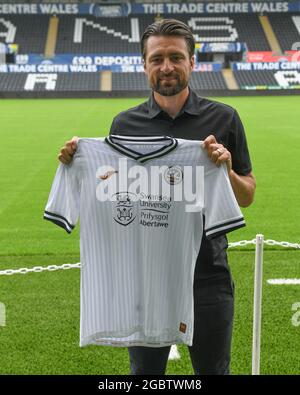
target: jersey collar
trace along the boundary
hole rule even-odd
[[[125,155],[141,163],[145,163],[145,162],[155,158],[161,157],[167,154],[176,148],[178,141],[174,138],[167,136],[143,136],[139,137],[133,136],[129,136],[111,135],[105,138],[105,142],[111,146],[112,148]],[[146,143],[165,142],[164,146],[158,149],[153,151],[146,154],[142,154],[129,148],[125,146],[126,142],[139,143]]]

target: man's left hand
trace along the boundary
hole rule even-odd
[[[214,135],[209,135],[203,142],[203,146],[207,151],[209,158],[219,167],[222,163],[226,163],[228,171],[228,175],[231,172],[232,168],[232,161],[230,152],[221,144],[218,143]]]

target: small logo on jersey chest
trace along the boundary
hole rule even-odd
[[[185,326],[187,325],[181,322],[179,327],[179,331],[183,333],[186,333],[187,326]]]
[[[183,177],[183,173],[182,169],[178,166],[169,166],[164,173],[164,177],[165,181],[171,185],[175,185],[180,183],[182,181]]]

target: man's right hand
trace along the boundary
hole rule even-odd
[[[73,138],[65,143],[64,147],[62,147],[58,156],[59,161],[63,163],[64,164],[68,164],[72,162],[73,156],[77,149],[77,145],[79,137],[78,136],[74,136]]]

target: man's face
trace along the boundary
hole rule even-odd
[[[172,96],[177,94],[187,87],[194,64],[194,57],[190,58],[185,38],[173,36],[152,36],[148,38],[146,45],[146,55],[144,65],[144,69],[148,78],[152,90],[163,96]]]

